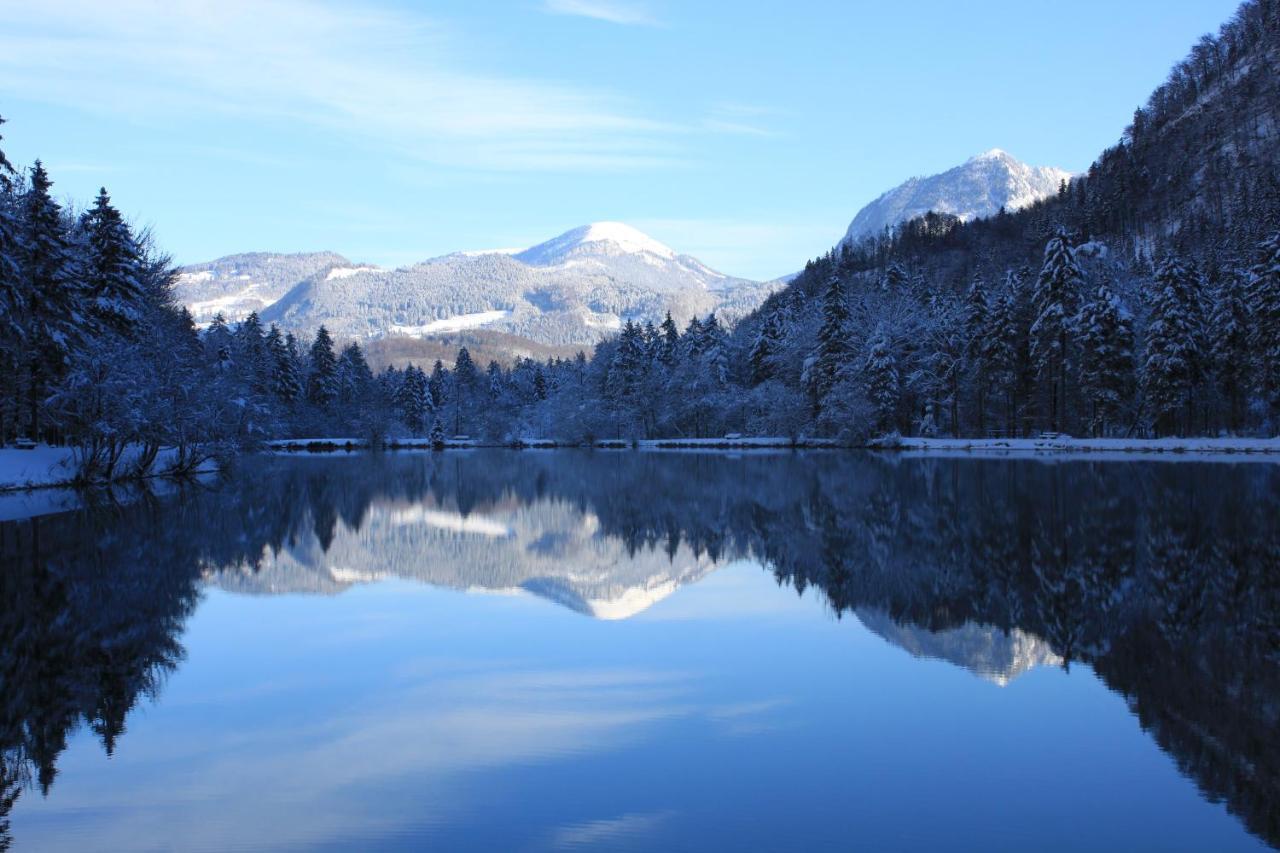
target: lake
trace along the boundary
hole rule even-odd
[[[248,457],[217,481],[88,495],[76,509],[0,525],[0,849],[29,850],[920,850],[1257,850],[1280,844],[1280,469],[1269,462],[1101,461],[1095,456],[1016,459],[927,458],[846,452],[744,453],[497,451]]]

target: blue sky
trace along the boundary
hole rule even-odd
[[[727,273],[763,279],[792,271],[836,242],[859,207],[908,176],[941,171],[995,146],[1033,164],[1084,170],[1101,149],[1115,141],[1136,107],[1201,34],[1215,30],[1236,9],[1236,0],[1115,0],[944,2],[701,2],[666,0],[464,0],[315,3],[298,0],[0,0],[0,103],[6,152],[16,164],[44,158],[60,194],[84,200],[103,183],[134,221],[150,225],[179,262],[195,262],[238,251],[338,250],[353,260],[398,265],[456,250],[526,246],[592,220],[623,220]]]

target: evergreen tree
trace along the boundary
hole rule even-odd
[[[139,334],[142,314],[143,291],[141,261],[138,247],[129,228],[112,204],[106,190],[101,188],[93,206],[82,215],[80,225],[86,239],[85,275],[92,315],[98,324],[131,338]]]
[[[443,425],[438,415],[434,420],[430,433],[430,440],[433,450],[442,450],[446,447],[445,433]]]
[[[1208,325],[1212,332],[1210,355],[1215,383],[1226,407],[1225,422],[1231,433],[1238,433],[1244,425],[1244,403],[1250,388],[1250,319],[1246,308],[1244,283],[1237,271],[1232,270],[1223,276],[1214,294]]]
[[[669,367],[674,365],[679,349],[680,336],[669,310],[659,328],[662,341],[659,359]]]
[[[1191,396],[1196,376],[1197,353],[1193,303],[1196,298],[1191,271],[1175,256],[1169,256],[1159,267],[1149,293],[1150,312],[1143,368],[1144,396],[1159,433],[1168,434],[1180,431],[1179,412],[1191,410]]]
[[[252,312],[237,327],[231,337],[233,356],[238,374],[254,393],[264,394],[271,390],[272,361],[259,317],[256,312]]]
[[[1046,246],[1043,265],[1032,296],[1035,318],[1031,327],[1031,355],[1037,376],[1049,386],[1049,428],[1056,431],[1060,429],[1064,419],[1066,398],[1066,379],[1070,357],[1070,337],[1082,276],[1064,229],[1060,229]]]
[[[343,351],[338,363],[338,379],[339,397],[343,403],[352,403],[362,400],[372,387],[373,374],[358,343],[352,342]]]
[[[863,372],[866,379],[866,393],[874,412],[874,431],[881,435],[895,431],[900,390],[897,363],[892,344],[886,328],[882,322],[877,328],[869,343]]]
[[[775,369],[774,358],[782,349],[786,333],[780,301],[769,310],[754,340],[748,356],[751,385],[757,385],[772,377]]]
[[[1079,385],[1081,393],[1090,408],[1090,429],[1095,436],[1107,436],[1109,425],[1114,423],[1132,392],[1133,356],[1133,334],[1131,318],[1107,283],[1103,282],[1084,300],[1076,325],[1080,339]]]
[[[833,274],[828,279],[822,306],[822,322],[819,332],[816,352],[810,375],[810,386],[816,412],[820,410],[826,397],[835,385],[851,356],[847,325],[850,315],[843,283],[839,276]]]
[[[339,393],[337,382],[337,362],[334,352],[332,340],[326,328],[321,325],[309,353],[309,370],[307,396],[310,401],[323,409],[329,408],[337,398]]]
[[[446,386],[446,373],[441,360],[437,359],[433,367],[432,373],[428,382],[428,389],[432,411],[442,411],[445,406],[447,393]]]
[[[1005,429],[1006,435],[1015,435],[1016,404],[1015,400],[1020,370],[1019,350],[1023,339],[1021,331],[1017,301],[1017,282],[1012,275],[1007,277],[1005,287],[995,299],[988,320],[988,327],[982,341],[982,357],[991,391],[1004,398],[1006,416]]]
[[[52,183],[38,159],[31,170],[30,186],[23,200],[19,266],[22,270],[25,312],[23,323],[27,339],[26,353],[28,362],[29,428],[33,438],[41,433],[40,412],[46,385],[63,374],[72,348],[82,337],[87,327],[82,286],[75,273],[74,258],[60,208],[50,194]]]
[[[986,397],[988,382],[987,337],[990,331],[990,317],[991,309],[984,279],[980,273],[973,276],[966,294],[964,323],[965,337],[965,355],[969,360],[976,387],[977,419],[979,430],[985,430],[986,416]]]
[[[1280,231],[1259,245],[1259,260],[1250,270],[1250,278],[1246,289],[1247,307],[1250,325],[1248,341],[1256,363],[1257,388],[1269,410],[1272,432],[1280,422]]]
[[[400,418],[415,436],[420,435],[426,427],[427,419],[432,411],[427,379],[423,371],[411,364],[406,369],[395,398],[395,402]]]
[[[203,343],[207,359],[220,373],[229,370],[232,363],[232,334],[223,315],[219,312],[213,319],[203,335]]]
[[[271,390],[277,398],[287,404],[292,403],[299,399],[302,393],[301,381],[296,360],[296,344],[291,335],[287,338],[281,334],[279,328],[273,323],[268,333],[266,340],[270,369],[270,378]],[[291,352],[291,343],[295,351]]]
[[[27,306],[19,266],[19,225],[9,202],[14,189],[15,171],[0,148],[0,357],[11,358],[17,356],[28,336],[24,318]],[[0,116],[0,126],[6,121]],[[0,434],[0,442],[5,437]]]

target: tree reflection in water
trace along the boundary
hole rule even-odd
[[[161,499],[147,492],[101,494],[77,511],[0,525],[0,850],[9,846],[8,815],[21,793],[35,787],[48,795],[71,732],[85,724],[111,754],[141,698],[153,698],[184,656],[180,636],[206,582],[245,592],[290,589],[332,593],[348,584],[311,557],[340,548],[372,576],[388,571],[425,582],[463,588],[519,586],[594,615],[624,615],[649,601],[656,566],[669,566],[663,594],[730,559],[754,558],[796,591],[817,587],[840,617],[851,612],[892,642],[1002,678],[1017,675],[1028,654],[1066,666],[1085,663],[1126,700],[1140,724],[1210,800],[1221,800],[1251,831],[1275,845],[1280,839],[1280,474],[1273,464],[921,459],[846,453],[746,455],[497,451],[323,458],[256,457],[216,484],[191,484]],[[991,657],[991,636],[1013,651]],[[596,569],[556,575],[556,566]]]

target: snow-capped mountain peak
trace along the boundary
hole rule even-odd
[[[532,247],[514,256],[527,265],[548,266],[558,264],[582,256],[612,256],[636,254],[650,254],[669,261],[678,257],[675,251],[631,226],[618,222],[595,222],[568,231],[550,240]]]
[[[1029,166],[1002,149],[994,148],[969,158],[965,163],[940,174],[924,177],[914,177],[885,193],[858,212],[847,231],[845,242],[855,241],[931,211],[952,214],[966,220],[994,215],[1002,208],[1014,211],[1056,193],[1061,182],[1072,178],[1072,173],[1058,168]]]

